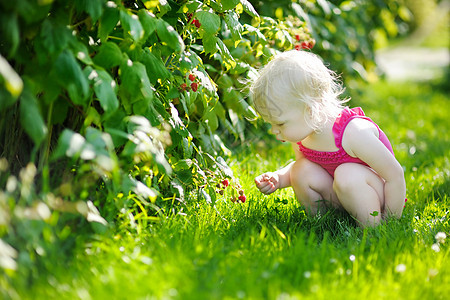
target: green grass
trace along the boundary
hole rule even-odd
[[[361,230],[351,218],[342,213],[330,212],[320,217],[308,218],[295,199],[291,189],[286,189],[269,196],[261,195],[254,186],[253,178],[262,172],[282,167],[291,157],[290,147],[269,142],[256,145],[260,152],[256,154],[243,151],[231,159],[230,163],[248,198],[247,203],[241,204],[219,200],[215,207],[204,203],[188,202],[181,213],[170,216],[149,226],[139,234],[122,231],[110,237],[100,237],[87,245],[81,245],[69,266],[59,268],[56,261],[54,273],[45,276],[31,288],[20,292],[23,299],[317,299],[445,299],[450,292],[450,238],[440,246],[439,253],[432,249],[437,232],[444,232],[450,236],[449,212],[450,144],[448,129],[449,101],[448,92],[434,84],[389,84],[381,82],[363,88],[354,94],[352,106],[361,105],[367,114],[378,123],[391,139],[398,158],[405,169],[408,201],[402,218],[372,229]]]

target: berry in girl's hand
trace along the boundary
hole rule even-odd
[[[196,77],[194,74],[189,74],[189,80],[191,81],[195,81]]]
[[[299,44],[296,44],[295,46],[295,50],[300,51],[302,48],[303,47]]]
[[[238,198],[240,201],[244,203],[246,200],[246,196],[244,195],[240,195]]]
[[[307,42],[302,42],[301,45],[301,49],[311,49],[309,47],[309,43]]]
[[[311,49],[313,48],[315,44],[315,40],[310,40],[312,41],[306,42],[307,41],[302,42],[300,46],[301,46],[301,49]]]
[[[228,187],[229,186],[229,182],[228,179],[225,179],[221,182],[223,186]]]
[[[196,92],[198,88],[198,84],[196,82],[192,82],[194,83],[191,83],[190,88],[191,86],[192,91]]]

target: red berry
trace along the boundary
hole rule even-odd
[[[309,43],[307,42],[302,42],[301,45],[301,49],[309,49]]]
[[[195,28],[200,28],[201,26],[201,22],[200,24],[199,20],[195,19],[192,21],[192,25],[193,24],[197,27]]]
[[[230,186],[229,185],[229,183],[228,179],[225,179],[221,182],[223,186],[224,185],[226,187]]]
[[[298,41],[300,41],[300,35],[296,34],[298,35],[295,35],[295,39]]]
[[[300,51],[302,48],[302,46],[298,44],[295,45],[295,50],[296,50]]]
[[[244,195],[240,195],[238,198],[240,201],[244,203],[246,200],[246,196]]]
[[[188,90],[187,84],[186,83],[182,83],[180,86],[180,88],[184,91]]]
[[[194,83],[190,83],[192,84],[190,85],[192,90],[195,92],[196,92],[198,88],[198,84],[196,82],[192,82]]]
[[[193,74],[189,74],[189,80],[191,81],[195,81],[196,77],[197,76]]]

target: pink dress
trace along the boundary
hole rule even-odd
[[[381,129],[370,118],[366,117],[363,111],[360,107],[350,109],[345,107],[337,118],[332,129],[338,151],[334,152],[317,151],[304,147],[301,142],[298,142],[299,148],[305,158],[323,167],[330,175],[334,177],[334,172],[338,166],[344,163],[359,163],[368,166],[365,162],[357,158],[352,157],[342,148],[342,139],[344,131],[349,122],[355,118],[360,118],[365,119],[373,123],[378,128],[380,141],[387,147],[390,152],[394,155],[392,147],[387,137]]]

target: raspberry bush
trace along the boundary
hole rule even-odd
[[[36,275],[35,269],[46,268],[40,257],[55,258],[77,241],[77,236],[69,233],[88,231],[103,232],[115,224],[120,228],[139,231],[149,222],[189,201],[205,201],[213,203],[219,199],[232,199],[244,202],[248,199],[224,158],[230,153],[230,145],[242,142],[254,128],[257,117],[246,94],[246,78],[254,78],[257,69],[278,51],[293,49],[323,50],[327,42],[335,48],[334,39],[339,33],[328,28],[333,21],[351,26],[357,21],[341,7],[341,15],[329,1],[288,3],[272,10],[272,3],[264,16],[257,12],[263,7],[252,5],[249,0],[211,1],[184,0],[155,1],[57,0],[35,1],[0,1],[0,187],[0,237],[4,247],[11,247],[9,264],[0,265],[9,277],[18,273],[24,277]],[[345,56],[344,64],[349,67],[358,60],[359,54]],[[325,12],[324,3],[332,8],[332,15]]]

